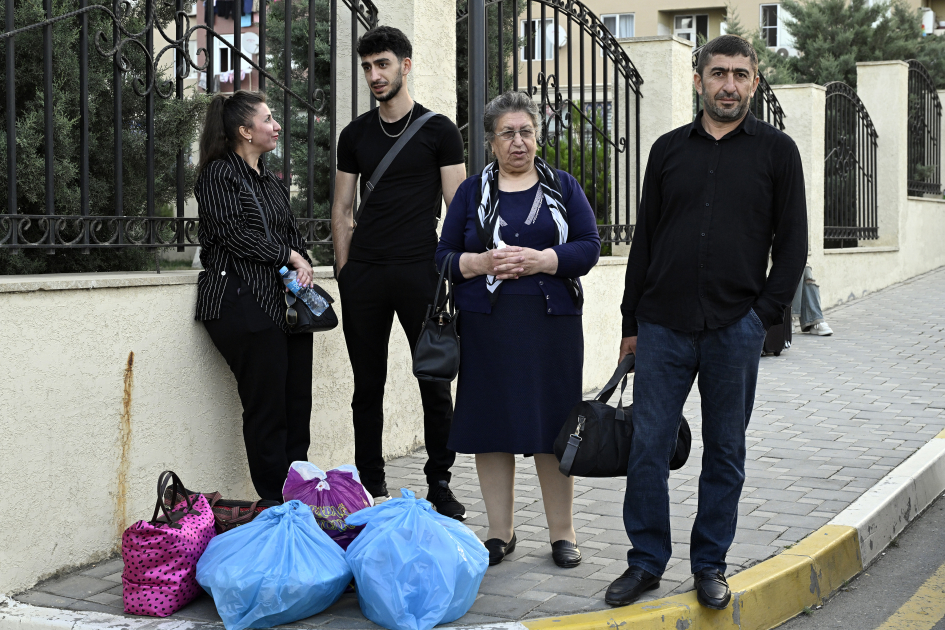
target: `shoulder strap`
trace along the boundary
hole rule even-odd
[[[366,185],[366,190],[362,198],[354,218],[355,227],[356,226],[370,196],[379,181],[396,156],[406,144],[428,120],[437,114],[435,112],[429,111],[413,122],[386,154],[373,173]]]
[[[242,184],[252,196],[262,220],[267,240],[271,240],[271,236],[266,216],[257,197],[249,183],[245,179],[241,177]]]

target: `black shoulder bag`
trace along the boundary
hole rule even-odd
[[[439,278],[433,304],[429,305],[413,355],[413,373],[419,380],[449,382],[453,381],[457,376],[460,362],[460,338],[458,332],[458,321],[459,313],[455,310],[452,286],[452,261],[457,253],[453,252],[446,256],[439,274]],[[445,279],[448,292],[442,304],[439,299],[444,283]]]
[[[338,325],[338,319],[331,305],[334,301],[330,294],[318,285],[313,283],[311,289],[321,296],[330,305],[321,315],[316,316],[305,303],[289,291],[284,294],[287,308],[286,315],[286,321],[292,334],[299,334],[331,330]],[[259,201],[250,185],[245,179],[241,178],[242,184],[252,196],[262,220],[267,240],[271,241],[271,235],[266,216]]]
[[[559,469],[565,476],[599,477],[625,477],[628,473],[630,448],[633,435],[632,414],[632,405],[625,409],[621,403],[627,383],[627,377],[635,363],[635,355],[629,354],[621,362],[612,377],[594,399],[581,402],[572,409],[554,444],[554,452],[560,463]],[[691,446],[691,434],[688,422],[681,416],[675,452],[670,462],[670,469],[675,470],[682,467],[688,459]],[[616,408],[606,404],[616,390],[617,384],[621,384],[620,395]]]

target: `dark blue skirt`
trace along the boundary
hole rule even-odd
[[[490,314],[461,312],[460,319],[461,357],[455,408],[448,447],[459,453],[503,452],[517,454],[553,453],[553,444],[571,409],[582,400],[582,380],[584,349],[581,315],[547,315],[544,295],[500,295]]]

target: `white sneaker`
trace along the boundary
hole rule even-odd
[[[826,322],[820,322],[809,329],[809,334],[821,336],[829,336],[833,334],[832,330]]]

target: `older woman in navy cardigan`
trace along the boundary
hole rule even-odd
[[[483,125],[496,161],[460,185],[449,207],[436,255],[438,267],[451,251],[456,304],[460,312],[461,363],[449,448],[458,452],[474,454],[489,526],[486,543],[493,566],[514,550],[516,543],[513,521],[515,454],[533,455],[541,487],[554,561],[561,567],[575,567],[581,560],[572,521],[573,479],[560,474],[552,446],[572,407],[581,400],[584,347],[582,321],[583,290],[578,278],[587,274],[599,259],[600,245],[595,216],[578,182],[570,174],[550,167],[534,154],[543,119],[536,104],[523,92],[507,92],[486,105]]]

